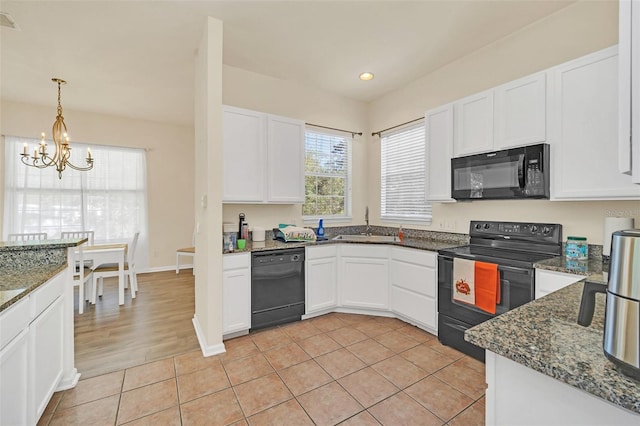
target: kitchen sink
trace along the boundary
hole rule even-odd
[[[399,242],[398,236],[386,236],[372,235],[354,234],[352,235],[339,235],[331,240],[338,241],[361,242]]]

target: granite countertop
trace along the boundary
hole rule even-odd
[[[608,262],[601,257],[590,258],[585,261],[568,260],[565,256],[558,256],[534,264],[534,268],[560,272],[586,276],[588,280],[604,284],[607,284]]]
[[[33,250],[64,248],[78,246],[89,240],[86,238],[79,238],[77,239],[62,239],[21,241],[0,241],[0,253],[12,251]]]
[[[360,242],[337,240],[333,240],[329,236],[327,240],[306,242],[284,242],[277,240],[267,240],[263,242],[247,242],[245,249],[241,250],[235,250],[232,252],[225,250],[223,254],[250,252],[284,249],[297,248],[309,246],[325,245],[330,244],[376,244],[391,245],[401,247],[418,249],[437,252],[439,250],[464,245],[464,242],[446,241],[424,238],[417,238],[405,237],[402,242]]]
[[[494,318],[470,329],[465,334],[465,340],[549,376],[631,411],[640,413],[640,382],[626,376],[616,370],[613,363],[607,360],[602,349],[603,339],[605,294],[596,294],[596,308],[591,326],[584,327],[577,324],[577,319],[584,281],[583,280]]]
[[[48,240],[5,242],[0,242],[0,313],[33,291],[67,267],[67,248],[77,246],[87,241],[86,237],[78,239]]]
[[[66,263],[59,265],[36,265],[32,266],[27,269],[21,267],[11,268],[3,268],[0,272],[0,312],[12,305],[33,291],[67,267]]]

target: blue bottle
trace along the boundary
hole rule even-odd
[[[317,236],[320,237],[324,237],[325,234],[323,224],[323,219],[321,219],[320,218],[317,232]]]

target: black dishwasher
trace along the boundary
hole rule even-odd
[[[305,253],[304,248],[297,248],[256,252],[252,253],[251,304],[251,331],[300,320],[305,311],[305,274],[304,267]]]

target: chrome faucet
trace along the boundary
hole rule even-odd
[[[366,229],[365,234],[369,236],[372,235],[371,230],[371,228],[369,224],[369,208],[367,205],[365,211],[365,215]]]

